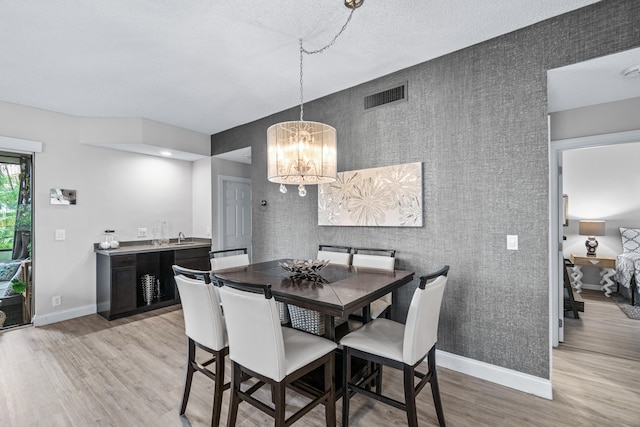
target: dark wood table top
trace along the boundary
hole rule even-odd
[[[315,310],[334,317],[345,317],[359,309],[369,305],[373,301],[387,294],[412,281],[415,272],[400,270],[391,272],[374,269],[330,264],[320,271],[320,275],[329,283],[322,283],[291,278],[291,273],[280,267],[277,263],[291,260],[285,259],[254,264],[244,267],[233,268],[219,271],[216,275],[236,281],[263,284],[271,284],[274,297],[277,301]]]

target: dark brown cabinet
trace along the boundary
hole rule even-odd
[[[205,247],[187,248],[182,249],[170,248],[163,250],[142,251],[119,255],[114,252],[97,251],[97,276],[96,284],[97,312],[106,319],[110,320],[179,303],[179,297],[173,276],[172,265],[176,264],[189,268],[203,270],[209,270],[209,246]],[[156,290],[152,300],[147,301],[143,295],[142,278],[146,275],[154,276],[156,283]]]
[[[209,248],[195,248],[191,249],[187,249],[175,252],[175,264],[186,268],[205,271],[210,270]]]

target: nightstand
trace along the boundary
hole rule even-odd
[[[594,267],[600,268],[600,275],[601,279],[600,284],[602,287],[601,289],[605,292],[605,296],[610,297],[612,292],[611,287],[615,284],[610,278],[615,274],[616,258],[607,256],[591,256],[572,254],[570,256],[571,261],[574,265],[571,277],[574,280],[572,284],[578,293],[581,292],[583,272],[581,271],[583,266]]]

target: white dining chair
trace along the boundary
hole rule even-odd
[[[357,267],[383,270],[388,271],[393,271],[395,267],[395,250],[372,249],[356,248],[353,255],[352,266]],[[373,320],[387,313],[393,302],[391,292],[374,301],[370,305],[370,316]],[[374,253],[382,253],[385,255],[377,255]],[[368,253],[361,253],[363,252],[370,252]]]
[[[332,264],[348,266],[351,265],[352,259],[351,248],[349,247],[328,245],[319,245],[316,259],[328,261]]]
[[[228,352],[228,346],[225,322],[222,312],[217,289],[210,281],[210,272],[188,269],[173,264],[174,275],[181,301],[187,339],[187,362],[184,389],[180,410],[180,416],[185,414],[191,388],[194,372],[200,372],[215,382],[211,427],[217,427],[220,419],[223,392],[230,387],[230,383],[224,384],[224,359]],[[200,363],[196,362],[196,351],[197,347],[213,355],[210,360]],[[206,367],[215,362],[213,372]]]
[[[239,248],[237,249],[230,249],[214,251],[210,251],[211,270],[213,274],[222,270],[238,267],[248,266],[250,263],[248,256],[248,252],[247,248]],[[277,302],[278,312],[279,310],[281,324],[290,324],[290,319],[289,310],[287,304],[281,302]]]
[[[232,381],[228,423],[228,427],[233,427],[236,423],[239,405],[243,400],[275,418],[275,426],[288,426],[319,404],[325,404],[326,426],[336,426],[335,406],[334,365],[334,351],[337,345],[332,341],[280,325],[277,307],[271,293],[271,286],[236,282],[215,276],[214,280],[219,289],[225,315],[229,339],[229,355],[232,365]],[[285,420],[285,390],[293,381],[324,365],[324,389],[318,392],[309,403]],[[252,394],[266,384],[270,385],[272,397],[268,403],[258,399]],[[261,382],[243,391],[241,387],[243,383],[252,378],[256,378]]]
[[[440,309],[449,269],[448,264],[435,273],[421,277],[419,286],[415,291],[409,307],[406,324],[402,324],[385,318],[379,318],[367,323],[360,328],[342,338],[339,343],[343,346],[343,394],[342,427],[348,427],[349,417],[349,400],[355,393],[360,393],[405,411],[407,415],[408,425],[412,427],[418,427],[416,404],[416,396],[426,383],[430,383],[437,416],[440,426],[445,427],[445,422],[437,379],[435,352]],[[382,365],[402,370],[404,374],[404,402],[383,395],[381,389]],[[376,364],[376,371],[354,382],[351,377],[351,357],[356,357]],[[428,372],[424,374],[415,370],[426,357]],[[367,389],[373,377],[377,379],[375,393]],[[421,380],[415,386],[415,377]]]
[[[228,249],[209,252],[212,271],[213,272],[229,268],[246,266],[250,264],[247,248],[238,248],[236,249]]]

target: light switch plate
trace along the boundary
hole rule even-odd
[[[66,236],[65,230],[63,229],[58,229],[56,230],[55,231],[55,240],[65,240]]]
[[[507,235],[507,249],[510,250],[518,250],[518,235]]]

